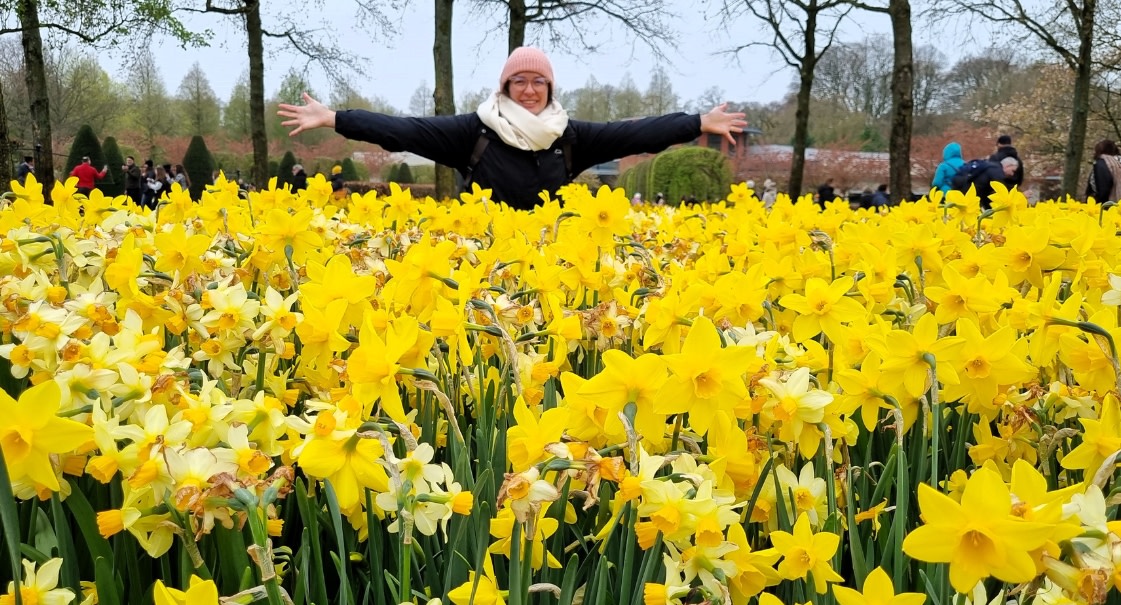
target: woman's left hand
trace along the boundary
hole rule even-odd
[[[701,131],[705,133],[722,135],[730,144],[735,145],[736,141],[732,133],[742,133],[744,128],[747,124],[744,113],[740,112],[732,113],[726,111],[727,102],[714,108],[706,114],[701,114]]]

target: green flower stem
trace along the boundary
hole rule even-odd
[[[248,520],[255,547],[257,566],[261,581],[265,588],[268,599],[269,605],[284,605],[278,581],[273,567],[271,546],[264,517],[264,510],[258,507],[252,507],[247,510]]]

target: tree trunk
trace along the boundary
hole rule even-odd
[[[433,56],[435,67],[435,82],[433,95],[435,116],[449,116],[455,113],[452,48],[452,26],[453,0],[435,0],[435,35],[433,47]],[[435,170],[435,186],[437,198],[456,197],[455,173],[452,168],[437,164]]]
[[[43,184],[45,197],[49,200],[54,183],[53,147],[48,92],[38,11],[37,0],[20,0],[18,9],[22,32],[22,42],[33,134],[36,144],[42,147],[36,166],[36,179]]]
[[[508,0],[509,14],[508,52],[512,53],[518,47],[524,46],[527,21],[527,17],[526,0]]]
[[[914,116],[914,101],[913,96],[914,74],[911,14],[909,0],[889,0],[889,10],[894,40],[894,66],[891,85],[892,103],[892,116],[889,146],[890,156],[890,170],[889,185],[892,199],[896,202],[909,199],[912,192],[910,150]]]
[[[265,187],[269,181],[268,166],[268,150],[265,120],[265,103],[264,82],[265,72],[263,58],[263,32],[259,0],[248,0],[245,13],[249,60],[249,98],[250,130],[253,152],[253,164],[251,174],[251,182],[259,187]]]
[[[799,87],[797,95],[792,159],[789,186],[789,194],[794,201],[802,193],[805,164],[805,156],[809,134],[808,127],[810,108],[810,99],[817,56],[816,47],[816,2],[811,1],[806,11],[807,19],[805,28],[804,51],[799,72]],[[821,200],[823,204],[828,200]]]
[[[11,142],[8,127],[8,120],[5,107],[2,88],[0,88],[0,190],[4,190],[8,188],[10,183],[14,177],[12,166]]]
[[[1080,45],[1074,84],[1071,121],[1065,158],[1062,186],[1063,193],[1072,196],[1079,196],[1078,185],[1080,178],[1086,138],[1092,70],[1092,57],[1093,33],[1096,5],[1096,0],[1085,0],[1081,10],[1079,34]]]
[[[799,89],[797,95],[791,169],[788,191],[793,201],[802,193],[805,165],[805,158],[807,146],[810,97],[812,86],[812,71],[804,67],[801,71]]]

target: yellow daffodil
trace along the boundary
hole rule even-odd
[[[919,485],[918,498],[924,524],[907,535],[902,548],[908,556],[924,561],[949,563],[949,576],[951,584],[958,592],[967,593],[980,581],[992,575],[1005,582],[1017,583],[1030,581],[1037,572],[1029,552],[1043,545],[1051,533],[1051,528],[1045,524],[1024,521],[1012,515],[1012,499],[1008,488],[995,471],[983,468],[976,471],[968,480],[960,503],[924,484]]]
[[[61,489],[50,456],[72,451],[93,440],[93,431],[91,427],[75,421],[57,416],[61,395],[58,385],[52,379],[23,392],[17,401],[0,389],[0,446],[12,481],[27,478],[56,492]]]
[[[864,580],[863,592],[842,586],[835,586],[832,593],[840,605],[922,605],[926,600],[926,594],[909,592],[896,594],[891,579],[883,568],[877,567]]]
[[[654,406],[654,412],[668,414],[689,413],[689,424],[701,434],[707,433],[717,410],[731,411],[748,396],[743,376],[758,369],[760,363],[753,350],[743,347],[721,347],[721,338],[712,322],[707,317],[698,317],[691,326],[680,354],[664,356],[672,374],[660,391]]]
[[[57,588],[60,572],[63,562],[62,558],[54,558],[48,560],[36,569],[35,562],[23,560],[24,575],[22,583],[17,587],[15,582],[9,582],[6,594],[0,595],[0,605],[14,605],[16,592],[18,590],[22,603],[29,605],[66,605],[75,599],[75,595],[70,588]]]
[[[841,337],[840,328],[841,324],[861,320],[868,312],[856,299],[845,296],[855,286],[851,277],[841,277],[830,283],[818,278],[807,279],[805,287],[805,294],[789,294],[781,298],[777,303],[798,313],[793,326],[793,337],[800,342],[807,340],[823,332],[833,341]]]
[[[793,533],[777,531],[771,533],[771,539],[775,549],[783,558],[777,569],[778,574],[786,580],[805,579],[807,575],[812,573],[815,591],[819,594],[826,594],[829,583],[840,582],[844,579],[832,569],[831,559],[839,546],[840,537],[833,533],[824,531],[816,534],[811,531],[809,517],[803,513],[798,518],[793,528]]]
[[[219,601],[219,595],[216,585],[213,580],[204,580],[192,575],[188,589],[183,591],[167,587],[161,580],[157,579],[153,588],[153,598],[156,605],[217,605]]]

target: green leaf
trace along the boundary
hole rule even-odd
[[[576,585],[580,563],[579,556],[575,554],[570,557],[566,566],[561,586],[561,595],[559,601],[559,605],[572,605],[576,590]]]
[[[120,591],[113,568],[112,559],[98,557],[95,562],[95,584],[97,589],[98,605],[119,605],[123,602],[121,598]]]
[[[350,605],[349,593],[350,589],[346,565],[347,555],[346,544],[343,537],[343,527],[339,505],[333,488],[330,481],[325,481],[325,493],[330,516],[338,549],[337,553],[332,552],[332,557],[336,559],[340,580],[338,605]]]
[[[79,559],[72,537],[69,521],[64,513],[58,494],[53,493],[50,504],[51,516],[54,523],[54,529],[58,544],[58,551],[63,563],[60,573],[60,582],[63,586],[68,587],[77,595],[81,594],[80,576],[78,567]]]
[[[84,541],[84,545],[93,560],[105,559],[112,568],[114,564],[113,552],[108,540],[101,536],[96,523],[96,514],[81,489],[74,489],[65,501],[66,507],[70,509],[71,515],[76,523]]]
[[[11,563],[12,578],[21,579],[22,575],[20,551],[20,536],[19,515],[6,464],[2,450],[0,450],[0,529],[3,529],[4,538],[8,551],[8,557]],[[20,592],[16,590],[15,597],[15,605],[22,605],[22,598]]]

